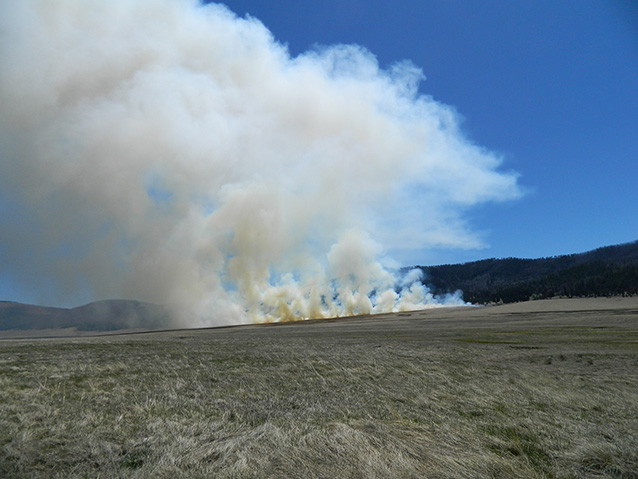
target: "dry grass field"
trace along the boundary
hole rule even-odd
[[[638,478],[638,298],[583,300],[551,300],[484,308],[443,309],[340,320],[136,334],[40,339],[5,339],[0,341],[0,478],[117,478],[121,477],[226,478]]]

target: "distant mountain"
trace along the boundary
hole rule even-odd
[[[28,305],[16,302],[0,301],[0,330],[15,329],[54,329],[68,327],[66,325],[65,314],[70,310],[61,308],[47,307],[32,305]]]
[[[423,282],[436,294],[444,294],[462,290],[464,299],[475,304],[522,301],[554,297],[601,296],[638,294],[638,241],[630,243],[600,248],[586,253],[536,259],[489,259],[461,264],[430,266],[417,266],[425,272]],[[71,309],[30,305],[7,301],[0,301],[0,330],[31,330],[73,328],[83,331],[111,331],[123,329],[139,329],[152,330],[172,327],[174,323],[168,310],[158,305],[130,300],[105,300],[91,303]]]
[[[22,330],[43,329],[77,328],[82,331],[109,331],[123,329],[159,329],[171,326],[171,316],[167,309],[158,305],[130,300],[106,300],[96,302],[70,309],[29,305],[6,301],[0,301],[0,330],[18,329]]]
[[[605,247],[584,253],[537,259],[520,259],[516,258],[490,259],[461,264],[445,265],[426,267],[420,266],[424,273],[423,282],[437,295],[462,290],[464,299],[476,304],[503,302],[505,303],[562,296],[569,297],[606,296],[630,294],[638,294],[638,241],[630,243]]]

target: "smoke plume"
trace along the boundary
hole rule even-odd
[[[388,252],[438,246],[468,248],[480,243],[463,221],[463,213],[474,204],[515,198],[519,193],[515,175],[499,171],[501,158],[463,138],[455,110],[419,93],[422,71],[407,60],[382,70],[371,52],[353,44],[321,47],[295,57],[255,18],[239,18],[222,5],[203,5],[187,0],[32,0],[4,0],[0,9],[0,260],[5,274],[37,294],[68,298],[84,294],[94,298],[127,297],[171,306],[189,324],[214,324],[331,316],[420,308],[437,303],[416,277],[405,283],[394,274]]]

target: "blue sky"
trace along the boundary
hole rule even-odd
[[[269,73],[280,82],[276,53],[262,30],[247,22],[211,17],[205,25],[196,3],[147,1],[110,3],[93,0],[77,8],[61,3],[40,16],[41,2],[0,3],[0,176],[0,299],[69,305],[116,296],[159,302],[172,295],[189,304],[195,291],[200,305],[218,304],[216,281],[228,268],[217,266],[203,238],[214,238],[211,249],[228,259],[237,255],[210,226],[206,215],[192,222],[184,205],[220,181],[219,193],[257,180],[269,168],[261,156],[272,147],[276,167],[282,144],[270,145],[270,139],[305,138],[289,123],[280,138],[261,118],[228,118],[238,111],[253,111],[241,102],[254,91],[255,104],[280,90],[262,90],[259,58],[275,68]],[[638,187],[638,3],[612,0],[522,1],[398,1],[326,0],[319,2],[292,0],[229,0],[222,3],[240,17],[258,18],[293,58],[323,45],[357,44],[372,52],[382,69],[407,59],[425,73],[418,92],[455,109],[463,120],[461,127],[469,141],[503,158],[499,173],[517,172],[524,195],[516,200],[478,204],[461,211],[468,231],[476,233],[486,246],[480,249],[431,247],[394,258],[403,266],[466,262],[493,257],[533,258],[575,253],[638,239]],[[206,72],[247,73],[252,88],[217,104],[217,85],[207,91]],[[276,219],[281,211],[248,189],[255,207],[239,210],[253,233],[252,215],[261,208]],[[277,101],[292,112],[308,89],[296,83]],[[411,204],[402,217],[393,210],[391,221],[404,222],[411,212],[427,211],[428,204]],[[268,259],[279,254],[275,246],[252,256]],[[277,238],[280,232],[267,222],[264,237]],[[240,230],[234,213],[220,218]],[[240,155],[224,154],[228,146],[239,145]],[[274,180],[266,175],[262,187],[269,193]],[[297,162],[295,141],[285,145]],[[303,223],[305,210],[287,219]],[[217,145],[211,132],[228,134]],[[241,56],[243,68],[233,64],[234,55]],[[453,230],[457,209],[446,224]],[[359,202],[346,187],[339,192]],[[326,200],[339,208],[339,195]],[[263,249],[264,240],[248,246]],[[242,132],[257,132],[255,141]]]
[[[638,239],[638,46],[638,5],[631,2],[583,0],[573,1],[398,1],[394,2],[339,0],[316,2],[282,0],[275,2],[237,0],[222,2],[239,16],[250,15],[261,20],[279,42],[286,44],[294,56],[318,44],[355,43],[370,49],[383,67],[407,58],[422,69],[427,79],[421,86],[421,92],[455,108],[464,118],[465,134],[478,144],[504,155],[503,169],[517,171],[527,194],[520,200],[475,208],[468,212],[469,223],[478,231],[482,231],[489,248],[478,250],[428,250],[414,261],[425,264],[462,262],[490,257],[537,257],[567,254]]]

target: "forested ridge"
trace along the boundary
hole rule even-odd
[[[507,258],[503,259],[489,259],[466,263],[425,267],[419,266],[424,272],[423,282],[436,294],[444,294],[462,290],[464,300],[477,304],[502,302],[506,303],[555,297],[588,297],[638,294],[638,241],[600,248],[584,253],[536,259]]]

